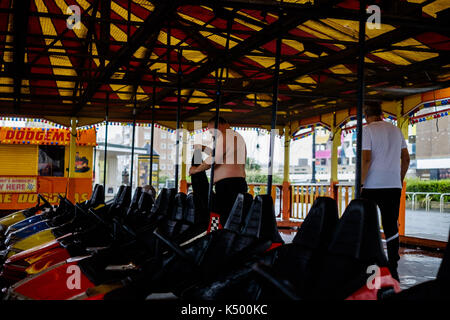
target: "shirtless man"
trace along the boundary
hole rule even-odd
[[[245,165],[247,153],[246,149],[245,142],[241,135],[230,128],[230,126],[225,119],[219,117],[218,126],[214,170],[215,202],[213,207],[220,216],[220,223],[224,225],[235,201],[238,194],[247,192],[248,187],[246,181]],[[212,152],[211,148],[204,146],[194,146],[201,147],[204,152],[209,155],[198,167],[191,166],[189,173],[190,175],[210,169],[212,162]],[[208,130],[214,138],[214,129],[215,117],[208,122]]]

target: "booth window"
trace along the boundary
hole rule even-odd
[[[40,145],[39,148],[39,155],[38,170],[40,176],[45,176],[64,177],[64,162],[65,146],[56,146]]]

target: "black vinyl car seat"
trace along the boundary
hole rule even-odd
[[[103,185],[97,184],[94,187],[91,197],[88,201],[86,205],[87,207],[91,207],[94,208],[101,204],[104,204],[105,202],[105,198],[104,189]]]
[[[118,207],[124,208],[128,207],[131,203],[131,195],[132,191],[130,186],[125,186],[124,191],[123,191],[118,199],[117,204]]]
[[[149,222],[153,222],[164,217],[168,217],[172,211],[175,197],[176,193],[176,189],[172,188],[163,188],[158,195],[154,204],[150,211],[148,218]]]
[[[137,187],[134,192],[133,197],[131,201],[130,205],[127,210],[126,215],[127,216],[128,216],[138,208],[139,201],[143,192],[142,187]]]
[[[178,229],[179,223],[183,221],[183,217],[185,216],[185,210],[187,209],[186,202],[187,197],[185,193],[180,192],[175,195],[173,202],[172,209],[159,226],[158,229],[161,233],[170,238],[174,237],[178,233]]]
[[[256,198],[260,197],[262,202],[261,215],[262,215],[261,224],[260,238],[269,240],[275,243],[285,243],[282,239],[278,230],[274,208],[273,201],[271,195],[261,195],[256,197]]]
[[[253,200],[253,196],[248,193],[242,193],[237,196],[234,204],[232,208],[229,216],[224,226],[226,229],[233,230],[237,232],[240,232],[244,226],[244,223],[252,205]]]
[[[178,236],[183,237],[183,239],[187,240],[186,238],[190,236],[185,233],[189,230],[194,232],[187,232],[191,235],[196,235],[206,230],[208,226],[208,219],[206,215],[206,212],[202,206],[201,201],[197,195],[192,192],[186,196],[185,203],[185,207],[183,211],[183,216],[178,222]]]
[[[319,197],[314,202],[305,219],[296,234],[291,243],[274,249],[272,264],[273,273],[281,282],[287,281],[294,287],[296,294],[300,297],[307,297],[313,286],[318,276],[317,273],[322,263],[339,220],[337,204],[334,199],[327,197]],[[260,299],[268,300],[281,298],[280,292],[274,292],[271,287],[264,289]]]
[[[114,217],[121,216],[126,212],[126,208],[130,206],[131,200],[131,187],[129,186],[120,186],[119,191],[114,199],[114,201],[110,207],[109,207],[107,215],[110,220]]]
[[[137,206],[134,210],[128,210],[125,219],[125,223],[128,225],[137,227],[142,226],[145,222],[146,217],[149,215],[151,210],[154,203],[153,197],[150,193],[146,192],[142,192],[138,201]]]
[[[167,253],[160,262],[150,268],[146,272],[150,278],[145,281],[141,279],[134,284],[138,286],[148,295],[148,290],[152,290],[152,292],[173,292],[179,295],[187,288],[200,281],[212,280],[216,278],[218,274],[236,266],[244,263],[255,255],[260,254],[269,248],[271,244],[271,240],[262,240],[258,238],[260,233],[259,227],[261,226],[261,210],[258,210],[261,206],[254,205],[254,210],[250,210],[241,232],[225,228],[211,232],[183,246],[177,246],[172,243],[172,247],[177,253]],[[229,216],[232,217],[233,213],[232,211]]]
[[[314,276],[320,258],[326,250],[338,220],[338,214],[336,201],[330,198],[322,197],[315,201],[292,243],[278,247],[265,253],[260,257],[255,257],[254,261],[231,272],[213,282],[185,293],[196,299],[209,300],[264,301],[282,300],[286,299],[282,292],[254,273],[252,266],[257,260],[269,267],[280,283],[286,282],[295,287],[297,295],[308,291],[307,281]]]
[[[369,266],[375,265],[381,268],[388,266],[387,259],[382,246],[377,208],[375,203],[369,200],[361,199],[355,199],[350,202],[338,224],[320,270],[317,277],[317,282],[310,298],[317,299],[345,299],[354,292],[366,285],[368,277],[371,275],[368,271]]]

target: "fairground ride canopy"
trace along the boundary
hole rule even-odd
[[[150,122],[154,101],[156,121],[174,128],[177,106],[181,105],[181,121],[206,120],[212,116],[216,106],[217,78],[222,75],[222,113],[234,126],[270,125],[276,40],[282,38],[278,107],[278,125],[284,126],[317,116],[352,110],[356,107],[359,0],[321,1],[223,0],[210,1],[192,0],[177,1],[167,0],[1,0],[0,5],[0,108],[1,116],[42,117],[67,126],[71,117],[76,117],[80,126],[103,121],[107,105],[110,121],[128,121],[132,119],[132,108],[136,105],[138,122]],[[366,28],[365,83],[366,100],[395,101],[404,97],[450,86],[450,0],[428,0],[390,1],[374,0],[366,2],[381,9],[381,25],[377,28]]]

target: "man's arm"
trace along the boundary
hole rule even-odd
[[[208,170],[209,169],[211,168],[211,164],[209,164],[205,161],[203,161],[199,166],[195,167],[196,166],[191,166],[189,171],[189,175],[193,175],[193,174]]]
[[[361,172],[361,184],[364,184],[368,172],[370,167],[371,161],[371,150],[362,150],[362,160],[361,167],[362,165]]]
[[[195,144],[194,147],[194,149],[200,149],[208,155],[211,155],[212,153],[212,149],[210,147],[203,145],[199,144]]]
[[[410,158],[409,153],[407,148],[402,148],[401,151],[401,179],[402,185],[407,172],[410,162]]]

